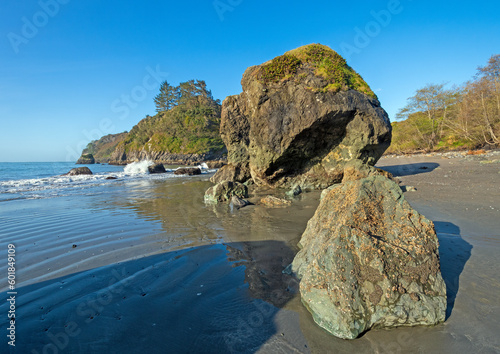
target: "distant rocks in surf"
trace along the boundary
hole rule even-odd
[[[61,175],[64,176],[68,176],[87,175],[93,175],[92,171],[87,167],[77,167],[79,168],[75,168],[71,169],[68,173]]]
[[[187,175],[191,176],[195,175],[199,175],[201,174],[201,170],[199,167],[195,167],[193,168],[190,167],[186,168],[180,168],[174,171],[174,174],[177,175]]]
[[[148,171],[151,175],[152,174],[166,173],[166,171],[163,164],[159,163],[156,163],[156,164],[149,166],[148,167]]]

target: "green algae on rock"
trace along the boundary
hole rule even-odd
[[[223,202],[229,202],[234,195],[240,198],[244,198],[248,197],[248,187],[242,183],[226,181],[217,184],[206,191],[204,198],[205,202],[215,204]]]

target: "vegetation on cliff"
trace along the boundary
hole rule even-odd
[[[430,84],[416,91],[415,95],[408,99],[408,104],[398,112],[397,119],[403,119],[392,123],[393,131],[392,143],[387,153],[406,153],[447,150],[470,149],[485,147],[498,147],[500,143],[500,55],[494,55],[489,60],[486,66],[478,68],[477,72],[473,79],[460,87],[455,87],[448,90],[444,84]]]
[[[163,152],[175,154],[202,154],[223,149],[224,145],[220,137],[219,132],[221,109],[220,101],[213,98],[211,91],[207,89],[206,82],[198,80],[191,80],[183,83],[176,87],[171,86],[165,81],[160,88],[160,92],[155,99],[158,113],[153,116],[147,116],[131,129],[127,136],[117,147],[118,151],[129,153],[134,151],[157,152]]]
[[[127,132],[116,134],[111,134],[104,136],[98,140],[95,140],[89,143],[82,153],[82,157],[84,157],[91,154],[97,163],[106,163],[110,161],[112,153],[114,152],[116,147],[120,142],[124,140],[127,135]]]
[[[302,76],[301,70],[312,69],[315,75],[325,79],[325,85],[319,90],[325,92],[336,92],[343,90],[353,89],[361,92],[371,97],[375,98],[377,97],[360,75],[352,69],[340,55],[328,47],[320,44],[312,44],[295,49],[275,58],[261,67],[260,75],[261,81],[268,84],[278,82],[294,77],[299,80]]]

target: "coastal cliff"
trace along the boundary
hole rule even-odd
[[[172,87],[166,81],[162,85],[162,90],[166,85],[172,92],[166,98],[161,91],[155,100],[158,112],[153,116],[146,116],[127,133],[109,135],[91,143],[82,153],[81,161],[89,161],[87,154],[92,154],[96,163],[126,164],[137,161],[150,160],[158,163],[190,165],[213,160],[220,160],[225,158],[226,150],[219,133],[221,112],[221,105],[219,100],[215,100],[203,81],[195,80],[182,83],[177,87]]]

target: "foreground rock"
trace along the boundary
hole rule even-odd
[[[240,183],[236,182],[231,182],[227,181],[219,183],[212,187],[207,190],[204,198],[205,202],[212,203],[217,203],[226,202],[230,201],[233,196],[236,196],[240,198],[248,198],[248,187]]]
[[[148,172],[151,174],[155,174],[166,173],[166,171],[163,164],[159,163],[157,163],[153,165],[148,167]]]
[[[80,158],[77,160],[76,164],[95,164],[95,159],[93,155],[89,153],[90,154],[82,154]]]
[[[62,176],[67,176],[86,175],[91,175],[93,174],[91,170],[87,167],[77,167],[79,168],[74,168],[72,169],[67,173]]]
[[[174,171],[174,174],[177,175],[190,175],[188,176],[196,175],[200,175],[201,173],[201,169],[197,167],[195,168],[180,168]]]
[[[446,287],[441,275],[438,251],[438,242],[433,224],[409,205],[396,183],[382,176],[374,176],[363,179],[342,183],[331,188],[324,196],[314,216],[309,222],[300,242],[301,250],[292,262],[292,270],[301,278],[300,287],[302,301],[312,314],[316,323],[334,335],[346,339],[353,339],[372,327],[389,327],[423,325],[433,325],[444,321],[446,308]]]
[[[345,60],[327,46],[309,45],[292,51],[261,65],[248,68],[243,76],[242,83],[243,92],[238,96],[232,96],[225,99],[222,106],[221,135],[228,150],[228,165],[220,169],[211,181],[217,183],[225,180],[243,182],[252,179],[256,184],[277,187],[325,188],[342,180],[345,166],[353,161],[359,161],[363,164],[374,165],[391,143],[391,127],[387,114],[381,107],[377,98],[360,76],[346,64]]]

